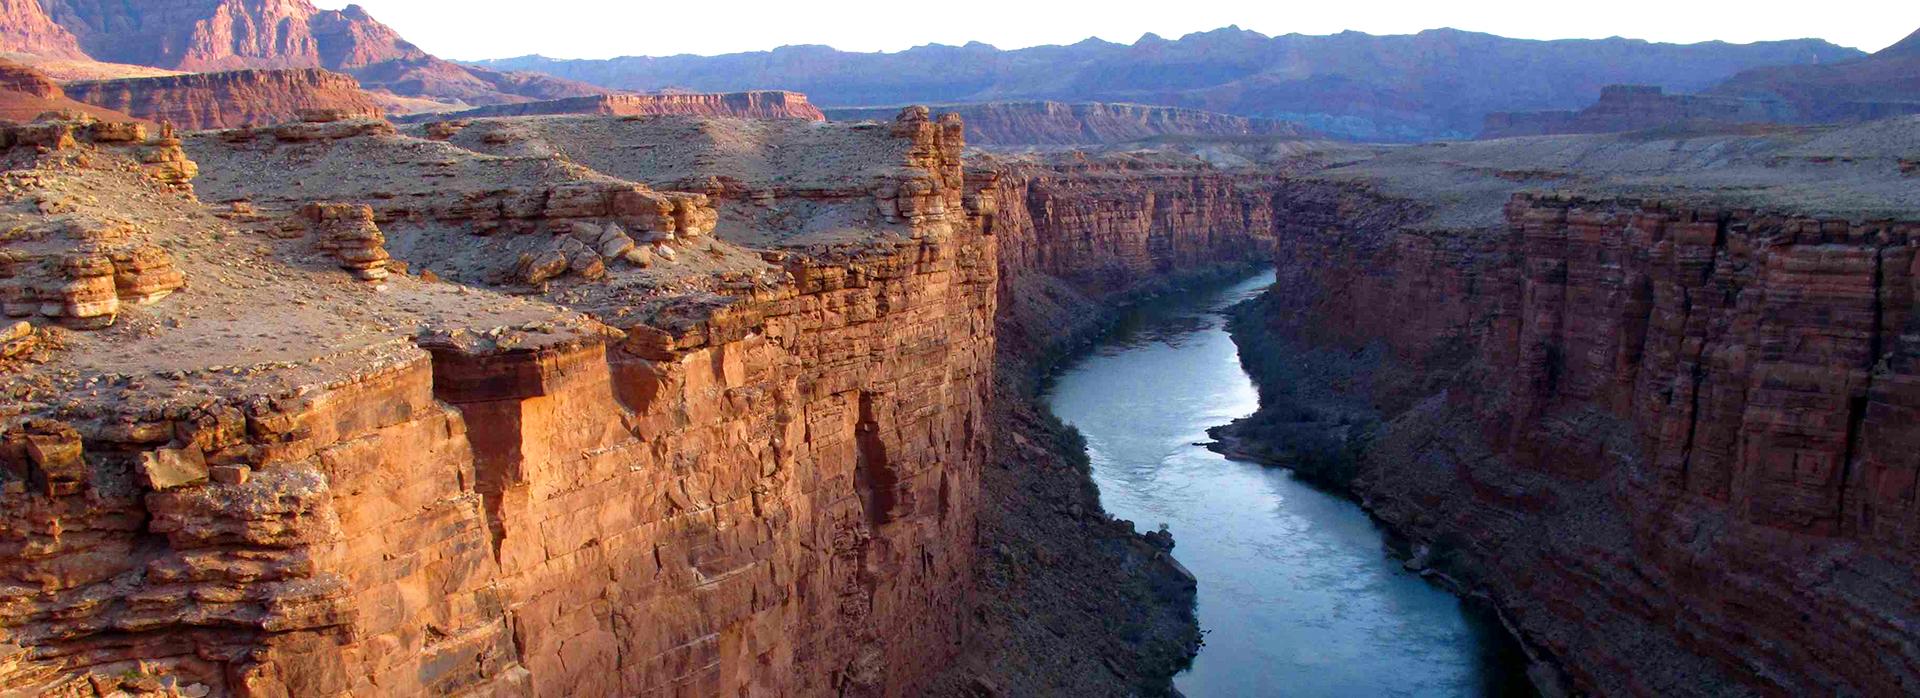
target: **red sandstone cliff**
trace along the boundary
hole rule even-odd
[[[31,121],[44,114],[51,112],[77,113],[110,120],[133,120],[130,116],[110,109],[84,103],[70,98],[58,83],[30,67],[0,58],[0,120],[22,122]]]
[[[381,107],[350,76],[313,69],[296,70],[250,70],[162,77],[77,82],[66,85],[67,94],[77,100],[156,122],[170,122],[182,128],[194,130],[280,123],[296,120],[303,111],[328,111],[350,118],[380,118]]]
[[[74,0],[38,0],[56,25],[27,27],[32,35],[52,42],[65,33],[92,59],[189,71],[318,68],[351,74],[370,87],[408,96],[425,97],[447,102],[485,104],[601,94],[608,90],[550,77],[460,66],[427,54],[353,4],[341,10],[320,10],[304,0],[196,0],[189,2]]]
[[[246,187],[253,199],[211,208],[182,195],[180,171],[125,166],[181,151],[177,140],[122,142],[121,131],[59,123],[10,133],[9,167],[42,174],[0,208],[40,231],[0,249],[7,313],[31,318],[27,338],[46,337],[41,322],[86,328],[10,362],[0,454],[0,577],[5,579],[0,695],[106,691],[164,679],[197,691],[242,695],[645,694],[916,695],[958,651],[969,621],[977,499],[994,352],[994,243],[960,173],[960,128],[916,115],[878,132],[747,121],[776,151],[859,156],[841,172],[781,171],[735,181],[719,195],[657,192],[547,158],[496,158],[394,134],[382,121],[323,122],[196,135],[191,143],[211,170],[238,168],[203,188]],[[760,210],[873,224],[750,250],[711,236],[720,217]],[[519,248],[562,252],[558,276],[503,275]],[[97,245],[158,246],[158,258],[85,252]],[[33,212],[34,195],[67,207],[55,222]],[[405,273],[407,263],[436,267],[454,284]],[[90,195],[71,198],[45,187],[72,178]],[[105,357],[123,349],[159,365],[131,366]],[[90,379],[115,384],[110,396],[74,389]],[[621,122],[637,140],[665,124]],[[165,259],[170,296],[152,285]],[[218,245],[245,225],[248,245]],[[883,220],[874,191],[890,184]],[[786,189],[803,174],[822,187]]]
[[[1914,361],[1915,248],[1920,222],[1886,214],[1769,213],[1744,205],[1608,195],[1517,195],[1489,227],[1436,222],[1433,212],[1456,204],[1389,177],[1385,183],[1318,181],[1287,185],[1276,252],[1279,282],[1252,317],[1253,350],[1282,358],[1261,371],[1267,392],[1305,429],[1318,419],[1328,434],[1373,424],[1348,472],[1333,470],[1380,518],[1418,543],[1416,563],[1489,596],[1528,643],[1561,669],[1575,691],[1627,695],[1904,694],[1920,680],[1920,656],[1911,641],[1916,606],[1915,451],[1920,361]],[[1785,189],[1759,198],[1781,208],[1809,205]],[[1359,403],[1303,396],[1345,394]]]
[[[66,29],[58,25],[43,9],[39,0],[0,0],[0,51],[32,54],[63,59],[82,59],[87,57],[74,36]]]

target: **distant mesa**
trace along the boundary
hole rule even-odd
[[[743,118],[823,120],[827,117],[802,94],[783,91],[753,91],[723,94],[676,92],[657,94],[626,94],[600,95],[502,105],[491,105],[466,110],[406,115],[394,119],[403,122],[422,122],[469,118],[592,114],[622,116],[665,115],[728,116]]]
[[[1705,95],[1668,95],[1658,86],[1616,85],[1603,88],[1599,102],[1585,109],[1530,112],[1501,112],[1488,115],[1480,138],[1499,138],[1527,136],[1610,133],[1676,126],[1780,122],[1789,117],[1782,105],[1772,101]]]
[[[1022,101],[935,105],[933,111],[959,114],[964,120],[968,144],[986,146],[1067,146],[1116,144],[1163,136],[1194,136],[1227,137],[1251,136],[1306,137],[1314,132],[1297,124],[1277,120],[1245,117],[1200,110],[1137,104]],[[880,120],[892,118],[899,106],[827,109],[827,117],[837,121]]]
[[[359,118],[380,118],[385,110],[350,76],[317,69],[293,69],[289,70],[247,70],[69,83],[65,89],[77,100],[156,122],[170,122],[180,127],[193,130],[277,124],[297,119],[302,112],[320,110],[340,113]]]
[[[71,99],[61,85],[37,70],[10,60],[0,59],[0,121],[30,122],[50,113],[79,114],[105,121],[135,121],[134,116]]]

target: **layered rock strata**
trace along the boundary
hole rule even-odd
[[[40,70],[11,60],[0,59],[0,120],[25,123],[34,121],[43,115],[52,114],[82,115],[104,120],[122,122],[135,120],[131,116],[71,99],[58,83]]]
[[[211,0],[196,2],[65,0],[17,0],[0,5],[0,50],[80,62],[96,61],[193,72],[304,69],[322,69],[350,74],[369,86],[388,93],[419,98],[443,105],[494,104],[602,94],[608,90],[543,75],[462,66],[427,54],[353,4],[337,10],[322,10],[303,0]],[[113,67],[98,63],[93,69]]]
[[[1920,210],[1893,163],[1913,139],[1888,141],[1891,126],[1712,143],[1582,141],[1572,168],[1433,190],[1420,171],[1444,166],[1468,181],[1526,143],[1391,158],[1392,164],[1291,184],[1276,252],[1280,283],[1237,323],[1262,386],[1265,420],[1235,436],[1268,442],[1262,452],[1348,488],[1415,546],[1412,562],[1490,599],[1570,691],[1627,695],[1902,694],[1920,681],[1920,654],[1914,651],[1916,545],[1911,538],[1914,424],[1914,257]],[[1672,155],[1697,148],[1746,156],[1659,168],[1694,183],[1745,182],[1746,188],[1689,191],[1632,174],[1642,147]],[[1812,156],[1816,166],[1783,159],[1776,148]]]
[[[321,110],[358,118],[381,118],[383,110],[350,76],[314,69],[299,70],[252,70],[67,83],[67,94],[78,101],[157,122],[170,122],[181,128],[193,130],[268,125],[297,120],[302,112]]]
[[[148,241],[128,222],[111,217],[80,214],[65,194],[35,196],[29,207],[5,212],[13,227],[0,251],[0,309],[8,318],[57,323],[73,328],[96,329],[113,324],[122,308],[156,303],[185,283],[171,252]],[[177,139],[150,136],[144,125],[126,123],[46,121],[0,129],[0,143],[9,147],[3,157],[12,166],[35,160],[48,160],[79,167],[94,152],[109,150],[155,187],[180,188],[193,176],[194,165],[185,158]],[[6,185],[17,189],[36,187],[42,174],[11,170],[5,176]]]
[[[974,531],[994,343],[995,241],[960,169],[960,127],[911,112],[886,130],[763,132],[776,152],[836,143],[861,156],[853,198],[816,188],[797,200],[772,185],[804,173],[781,165],[741,175],[706,209],[704,194],[666,195],[544,158],[500,159],[342,121],[307,124],[298,140],[257,132],[213,134],[189,144],[209,172],[252,164],[252,149],[320,149],[525,177],[538,203],[503,229],[498,207],[475,205],[465,220],[440,203],[478,192],[499,203],[488,182],[442,181],[426,216],[378,206],[412,190],[309,189],[331,159],[201,183],[218,208],[129,179],[97,152],[85,176],[129,190],[127,210],[156,242],[171,244],[193,285],[103,332],[63,335],[64,347],[11,375],[0,461],[6,465],[0,547],[6,594],[0,680],[8,695],[87,694],[172,686],[183,692],[244,695],[605,694],[916,695],[958,650],[969,623]],[[676,259],[532,285],[502,277],[497,246],[543,245],[588,223],[672,233]],[[341,244],[376,221],[396,262],[443,269],[445,281],[399,273],[373,285],[335,269]],[[823,223],[751,250],[727,239],[726,215],[737,206]],[[872,190],[915,183],[887,217],[876,211]]]

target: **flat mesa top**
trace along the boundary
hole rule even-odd
[[[1920,117],[1906,117],[1839,127],[1740,127],[1692,132],[1674,130],[1619,134],[1548,136],[1389,148],[1373,158],[1323,172],[1327,178],[1377,182],[1384,192],[1436,202],[1432,225],[1443,228],[1482,228],[1500,225],[1501,203],[1519,190],[1649,198],[1826,217],[1861,219],[1913,219],[1920,214]]]
[[[469,121],[453,131],[397,130],[383,122],[336,121],[189,134],[175,146],[198,194],[143,174],[140,163],[156,145],[80,142],[50,155],[13,149],[0,216],[23,232],[5,240],[43,296],[68,288],[67,303],[92,303],[67,278],[66,257],[92,255],[101,266],[134,250],[161,250],[177,286],[90,320],[105,325],[79,330],[44,318],[33,319],[38,359],[12,368],[4,387],[10,414],[150,403],[152,409],[194,400],[311,389],[424,358],[421,342],[461,341],[487,350],[529,349],[648,323],[676,332],[743,298],[786,293],[794,281],[781,262],[792,255],[849,256],[906,243],[927,226],[884,213],[873,193],[940,176],[924,143],[891,134],[887,125],[669,117],[518,117]],[[332,249],[311,210],[316,203],[369,211],[348,236],[408,264],[380,270],[380,278],[363,278],[342,269],[352,252]]]

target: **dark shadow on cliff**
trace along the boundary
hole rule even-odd
[[[1229,264],[1138,285],[1134,290],[1096,300],[1055,279],[1031,279],[1024,305],[1003,313],[993,429],[996,456],[984,473],[979,535],[976,624],[962,659],[935,683],[934,696],[1176,696],[1171,677],[1189,667],[1203,641],[1194,610],[1198,582],[1172,556],[1174,537],[1164,532],[1139,533],[1133,522],[1115,519],[1102,509],[1082,436],[1045,409],[1039,399],[1051,370],[1112,332],[1127,307],[1247,272],[1252,265]]]

